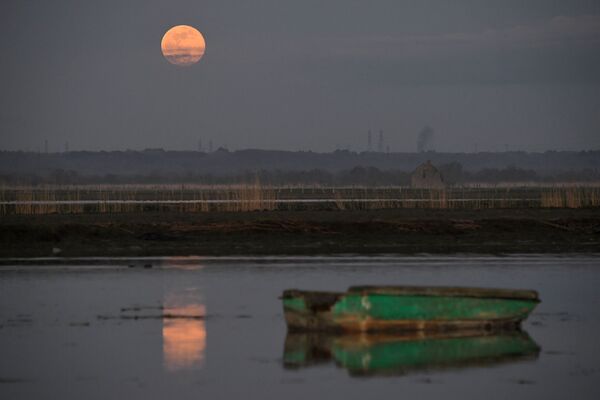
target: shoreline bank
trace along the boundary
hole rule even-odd
[[[424,254],[521,254],[600,253],[600,208],[577,209],[410,210],[332,211],[270,211],[227,213],[147,213],[5,216],[0,219],[0,258],[30,257],[157,256],[233,256],[238,255],[257,256],[358,254],[363,255],[388,254],[409,255]]]

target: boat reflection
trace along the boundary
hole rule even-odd
[[[478,332],[460,332],[434,334],[414,333],[402,335],[378,334],[346,335],[336,335],[317,333],[287,333],[283,360],[285,369],[295,369],[320,364],[334,363],[339,367],[346,369],[353,376],[386,375],[403,375],[407,373],[428,370],[489,366],[501,363],[537,358],[540,348],[525,332],[515,331],[490,334]]]
[[[172,307],[165,303],[163,313],[163,325],[162,330],[164,366],[169,371],[176,371],[189,368],[202,366],[206,344],[206,328],[204,318],[206,314],[205,306],[201,304],[190,304],[183,306],[176,306]]]

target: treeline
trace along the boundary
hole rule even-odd
[[[129,175],[136,176],[183,176],[190,174],[225,176],[244,175],[245,171],[296,171],[302,173],[308,169],[322,170],[337,176],[346,174],[358,166],[365,168],[373,167],[381,171],[413,171],[421,164],[429,160],[436,166],[459,163],[465,171],[473,173],[488,169],[502,170],[514,165],[518,169],[533,170],[541,176],[551,175],[559,171],[581,171],[587,169],[600,170],[600,151],[549,151],[542,153],[512,152],[484,153],[444,153],[428,151],[417,153],[354,152],[343,150],[326,153],[302,151],[241,150],[232,152],[222,149],[209,153],[189,151],[166,151],[159,149],[150,149],[145,151],[118,151],[104,152],[74,151],[62,153],[41,153],[0,151],[0,174],[28,174],[44,176],[53,171],[77,171],[80,175],[93,176]]]
[[[375,167],[358,167],[336,172],[319,169],[285,171],[281,170],[266,170],[248,171],[238,174],[220,175],[190,172],[182,173],[173,173],[155,172],[147,174],[120,174],[84,175],[72,170],[55,169],[46,174],[0,174],[0,185],[50,185],[121,184],[175,184],[184,183],[207,184],[232,184],[260,182],[265,185],[286,185],[357,186],[410,186],[411,172],[398,170],[382,170]],[[505,168],[485,168],[474,172],[464,170],[460,163],[452,162],[438,167],[445,183],[450,186],[479,183],[489,184],[533,182],[537,183],[580,182],[600,182],[600,170],[588,169],[559,172],[543,175],[533,170],[509,166]]]

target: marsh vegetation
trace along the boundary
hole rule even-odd
[[[0,215],[18,214],[22,215],[53,214],[159,212],[244,212],[252,211],[361,210],[425,208],[430,209],[464,209],[468,210],[487,209],[538,208],[583,208],[600,206],[600,186],[557,185],[549,186],[469,186],[440,189],[415,189],[398,186],[369,187],[359,186],[330,187],[317,185],[279,186],[263,185],[257,182],[251,184],[217,185],[182,184],[178,185],[67,185],[7,186],[0,188]]]

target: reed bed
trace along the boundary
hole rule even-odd
[[[600,207],[600,187],[580,187],[568,186],[546,187],[465,187],[441,189],[416,189],[404,187],[358,187],[285,186],[277,187],[262,185],[258,181],[253,184],[236,185],[122,185],[0,187],[0,215],[18,214],[23,215],[54,214],[155,212],[244,212],[274,210],[350,210],[403,209],[423,208],[430,209],[478,209],[545,208],[571,208]]]
[[[570,188],[561,188],[548,190],[541,193],[541,207],[546,208],[575,208],[596,207],[600,207],[600,188],[580,187],[572,187]]]

